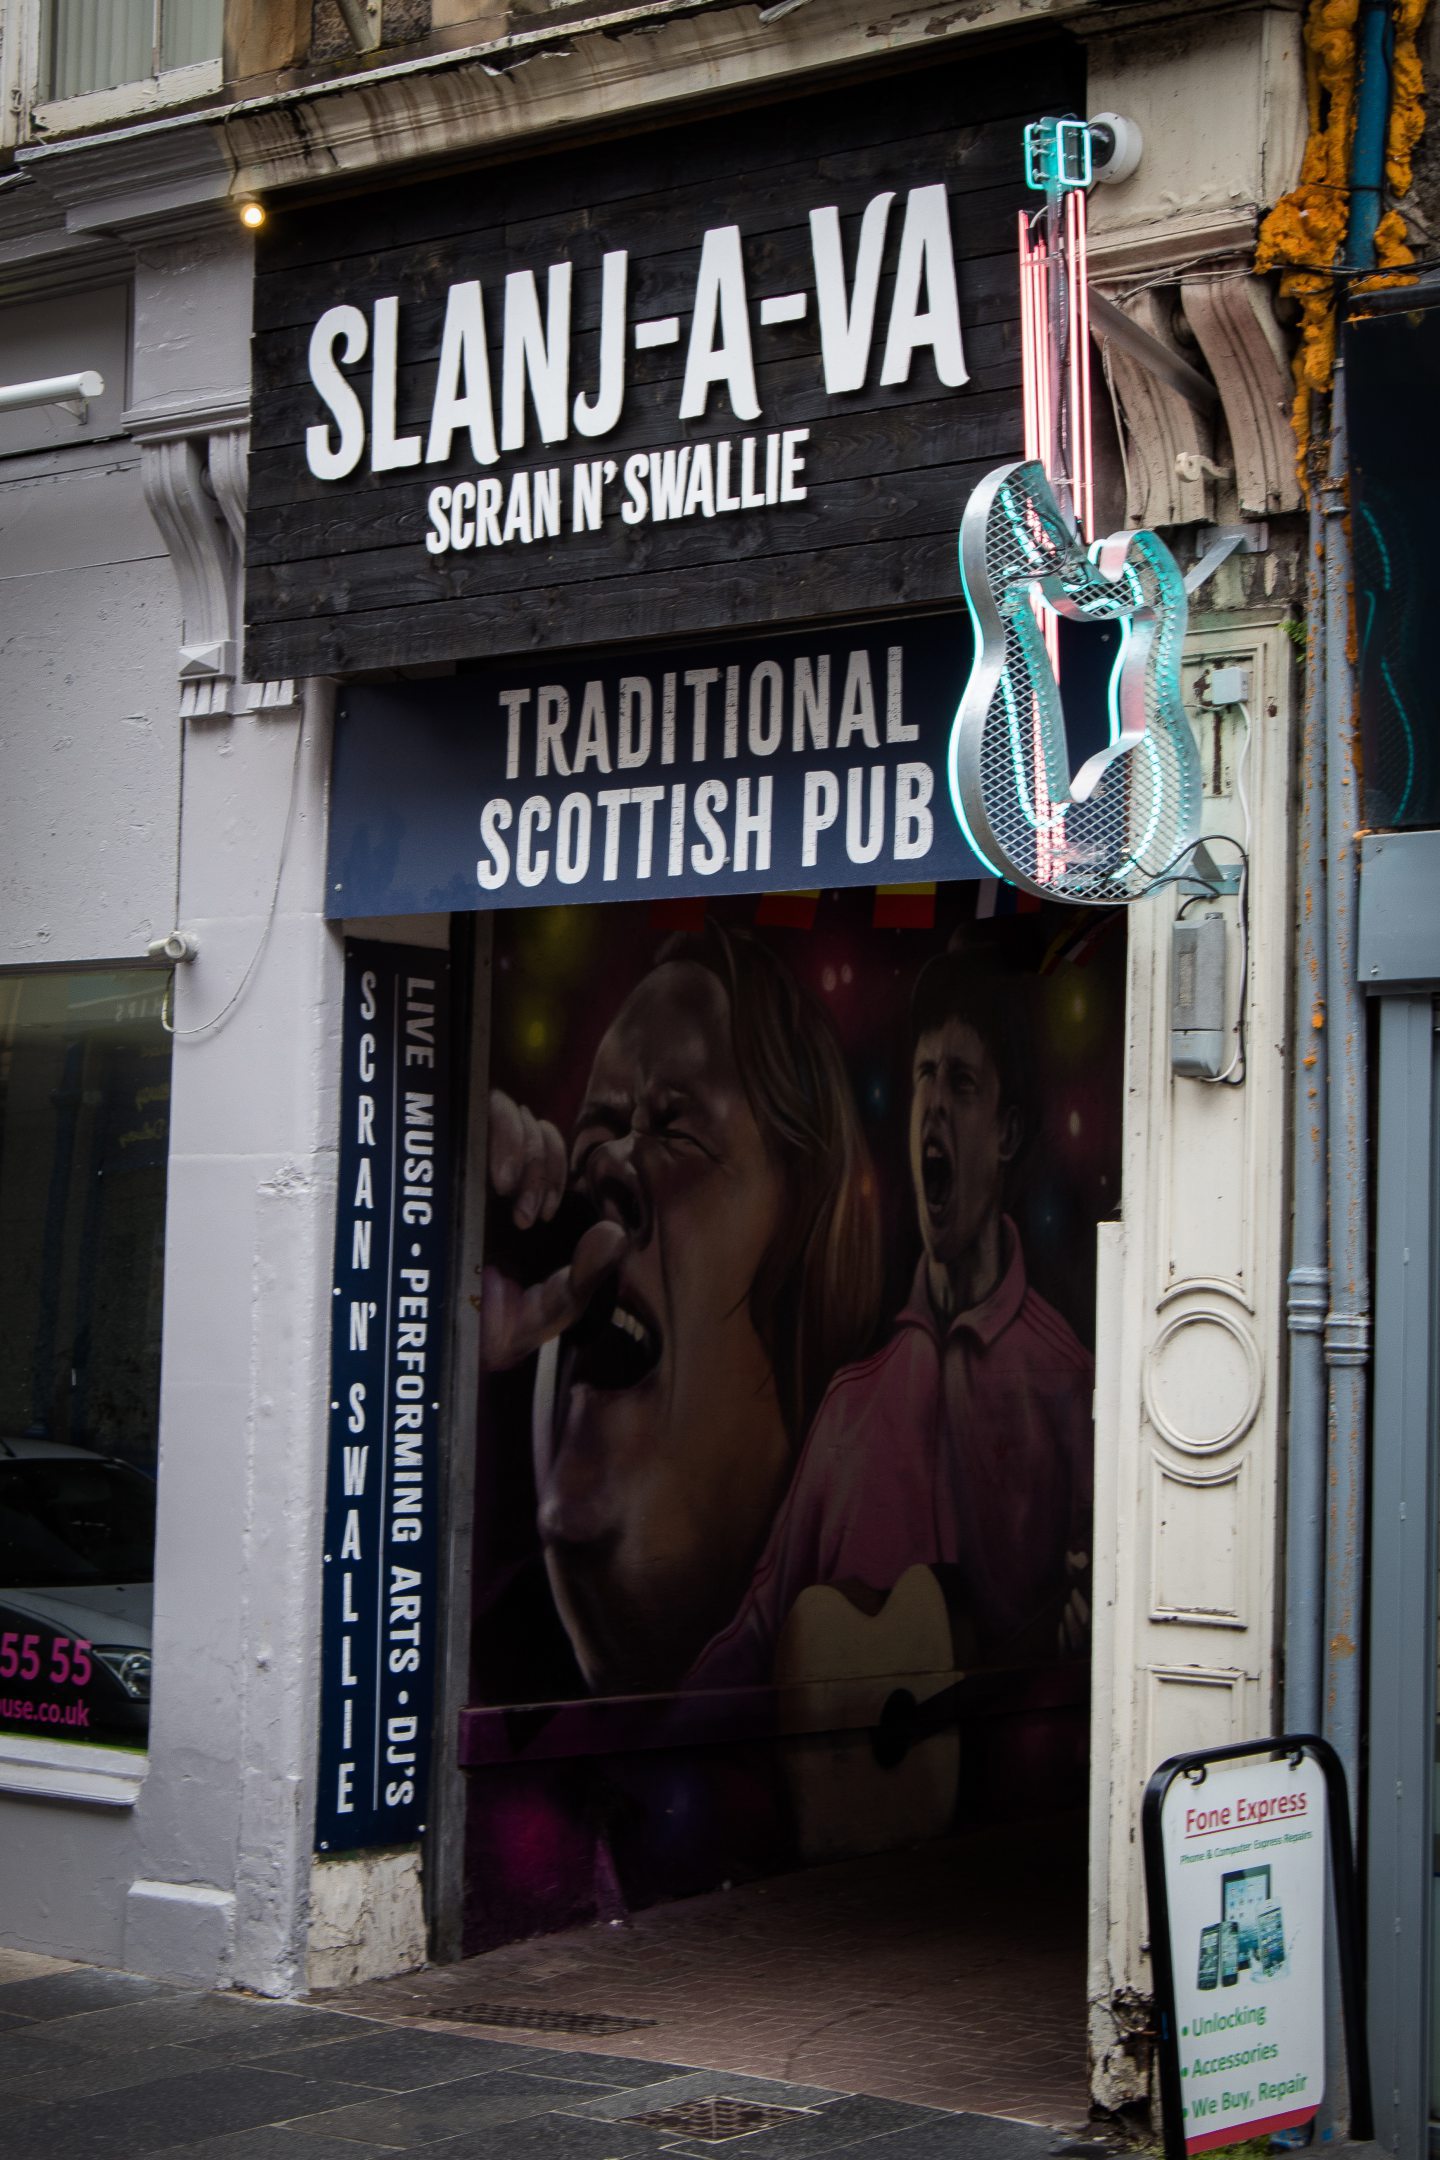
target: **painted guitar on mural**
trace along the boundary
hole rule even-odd
[[[949,779],[954,811],[969,843],[995,874],[1041,897],[1104,905],[1138,898],[1160,881],[1199,837],[1201,778],[1195,740],[1181,702],[1180,663],[1188,614],[1181,571],[1163,542],[1151,531],[1125,531],[1087,547],[1062,509],[1038,459],[997,468],[972,494],[959,533],[961,577],[975,632],[975,659],[950,737]],[[1117,623],[1122,637],[1109,681],[1109,741],[1073,770],[1053,651],[1042,624],[1045,610],[1081,623]]]

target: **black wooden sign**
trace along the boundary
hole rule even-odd
[[[315,1845],[328,1852],[404,1842],[425,1828],[437,1615],[438,1441],[449,1186],[449,980],[447,955],[421,948],[350,942],[346,946],[321,1657],[321,1730]]]
[[[1076,102],[1069,52],[1050,40],[575,150],[273,216],[262,239],[257,277],[248,559],[247,669],[254,678],[373,668],[826,618],[956,597],[955,529],[975,479],[1020,448],[1016,243],[1025,121]]]

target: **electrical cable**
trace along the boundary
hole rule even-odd
[[[1244,739],[1237,757],[1235,771],[1235,792],[1240,805],[1244,822],[1244,852],[1248,862],[1252,841],[1251,815],[1244,775],[1252,740],[1253,726],[1248,705],[1242,701],[1232,708],[1240,713],[1245,725]]]
[[[1188,842],[1169,859],[1151,881],[1148,891],[1173,881],[1173,873],[1194,854],[1198,846],[1210,847],[1218,843],[1233,847],[1243,861],[1248,859],[1246,846],[1229,833],[1210,832]],[[1191,897],[1198,898],[1217,898],[1221,896],[1219,887],[1207,887],[1206,891]],[[1203,873],[1193,869],[1189,874],[1196,883],[1205,883]]]
[[[1219,1074],[1201,1077],[1204,1085],[1241,1086],[1245,1079],[1246,1042],[1245,1037],[1245,1019],[1248,978],[1249,923],[1248,918],[1248,882],[1249,868],[1247,855],[1241,866],[1238,890],[1238,916],[1240,932],[1241,958],[1236,1017],[1234,1027],[1236,1046],[1229,1062]]]
[[[209,1032],[223,1022],[238,1003],[255,972],[269,939],[277,911],[280,890],[292,836],[298,792],[300,757],[305,725],[303,710],[297,720],[287,808],[273,887],[265,920],[253,954],[235,990],[217,1013],[196,1026],[181,1028],[174,1026],[171,1015],[175,973],[172,969],[162,1003],[161,1023],[165,1033],[178,1040]]]
[[[1246,1050],[1245,1019],[1248,988],[1249,939],[1248,890],[1250,851],[1252,836],[1251,817],[1244,777],[1252,736],[1252,722],[1247,703],[1239,702],[1231,709],[1239,712],[1245,724],[1244,738],[1235,764],[1235,794],[1243,813],[1245,841],[1240,848],[1241,864],[1237,896],[1237,907],[1241,955],[1236,1017],[1234,1025],[1235,1049],[1228,1064],[1215,1076],[1202,1076],[1205,1085],[1239,1086],[1244,1083]]]
[[[1176,281],[1188,272],[1205,272],[1219,282],[1253,278],[1255,274],[1251,268],[1226,268],[1223,258],[1208,254],[1182,260],[1150,271],[1143,279],[1119,288],[1110,296],[1119,302]],[[1347,283],[1380,275],[1413,276],[1440,266],[1440,254],[1429,254],[1387,271],[1372,265],[1337,263],[1285,263],[1284,267],[1316,275],[1329,275]]]

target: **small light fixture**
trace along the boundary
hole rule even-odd
[[[267,213],[263,204],[255,198],[245,198],[239,203],[239,215],[241,223],[248,229],[255,231],[260,229],[266,223]]]

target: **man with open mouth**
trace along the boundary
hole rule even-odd
[[[538,1527],[554,1600],[588,1687],[597,1694],[664,1689],[677,1683],[703,1646],[736,1610],[790,1478],[797,1450],[832,1373],[873,1338],[880,1282],[874,1183],[839,1048],[823,1013],[802,996],[785,967],[758,940],[717,929],[671,946],[623,1003],[597,1049],[568,1149],[557,1129],[499,1093],[491,1097],[489,1148],[492,1185],[522,1232],[568,1206],[579,1228],[569,1261],[528,1287],[487,1268],[481,1298],[482,1357],[497,1372],[538,1353],[533,1425]]]
[[[827,1392],[745,1602],[690,1675],[696,1685],[741,1684],[770,1676],[778,1634],[799,1595],[814,1584],[838,1584],[874,1604],[915,1564],[942,1566],[954,1587],[964,1661],[1026,1661],[1081,1647],[1088,1628],[1093,1362],[1063,1318],[1027,1282],[1019,1235],[1004,1209],[1005,1188],[1035,1125],[1033,1056],[1021,1018],[1027,984],[949,952],[925,965],[913,993],[909,1160],[922,1249],[906,1304],[884,1349],[838,1374]]]

